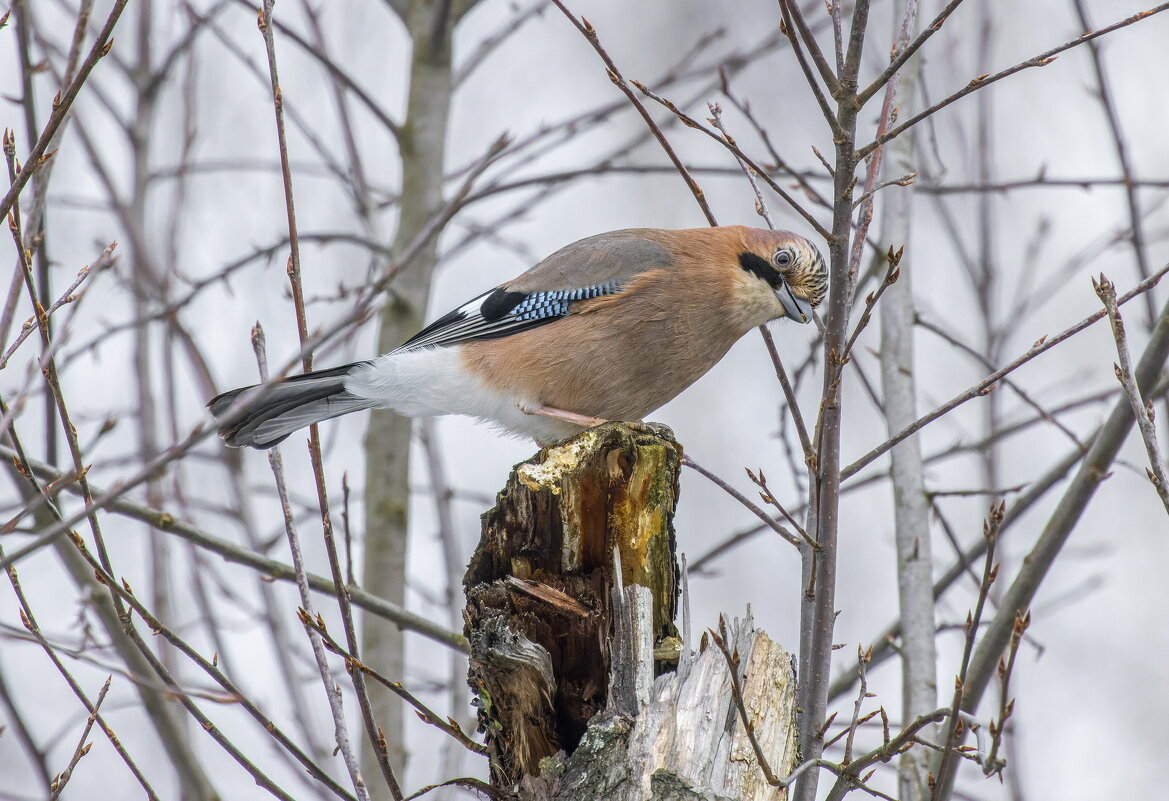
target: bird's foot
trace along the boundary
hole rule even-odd
[[[588,428],[608,422],[607,420],[580,414],[544,405],[532,405],[521,403],[517,407],[526,414],[536,414],[560,420]]]

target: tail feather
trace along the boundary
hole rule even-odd
[[[346,375],[358,364],[345,366],[292,377],[269,387],[264,394],[248,404],[233,417],[227,419],[218,431],[227,444],[234,447],[271,448],[297,430],[318,422],[355,411],[372,408],[375,402],[348,392],[345,388]],[[223,419],[240,395],[256,388],[250,386],[231,390],[212,399],[207,405],[213,416]]]

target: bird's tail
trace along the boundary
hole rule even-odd
[[[296,430],[333,417],[373,407],[377,402],[350,393],[345,388],[346,375],[362,362],[296,376],[270,386],[258,398],[247,404],[236,414],[225,420],[219,432],[227,444],[234,447],[270,448],[282,441]],[[207,405],[215,418],[224,418],[239,396],[256,387],[250,386],[231,390],[212,399]]]

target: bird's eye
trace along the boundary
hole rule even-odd
[[[774,257],[774,261],[777,267],[783,268],[788,266],[792,263],[793,257],[791,252],[785,248],[777,251]]]

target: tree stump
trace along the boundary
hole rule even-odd
[[[672,518],[677,500],[681,449],[665,427],[609,423],[547,448],[514,469],[495,507],[483,516],[483,535],[465,576],[465,631],[471,645],[470,685],[476,694],[490,756],[492,785],[528,801],[783,798],[766,784],[733,702],[727,661],[715,647],[692,655],[673,625],[680,589]],[[740,683],[756,736],[775,775],[787,775],[795,760],[794,685],[790,656],[747,622],[733,626],[727,644],[737,654]]]

